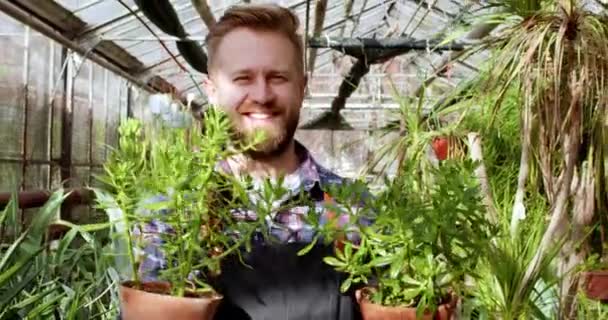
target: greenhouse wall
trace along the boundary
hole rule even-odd
[[[17,190],[40,190],[57,188],[64,179],[68,187],[79,187],[94,184],[93,174],[99,171],[109,151],[108,146],[116,145],[117,137],[117,128],[121,120],[127,116],[130,85],[126,80],[99,66],[67,50],[53,41],[0,12],[0,92],[0,142],[0,192],[11,192]],[[78,207],[72,219],[79,220],[87,217],[88,211]],[[71,163],[71,172],[61,172],[61,163]],[[71,132],[65,130],[64,124],[71,119],[73,125]],[[69,155],[64,153],[71,148]]]
[[[53,189],[63,185],[72,188],[95,185],[94,174],[99,172],[112,146],[117,143],[117,129],[120,122],[129,115],[140,117],[147,105],[149,93],[143,89],[134,87],[129,81],[72,52],[20,22],[0,12],[0,125],[0,192],[9,192],[17,190],[44,190]],[[388,85],[381,78],[369,75],[341,113],[352,126],[353,130],[298,130],[296,138],[308,147],[321,164],[345,176],[352,177],[357,176],[376,152],[380,146],[385,145],[388,138],[378,138],[378,129],[391,120],[390,111],[377,106],[390,98]],[[330,95],[324,99],[307,101],[302,114],[302,123],[329,109]],[[88,207],[76,207],[69,218],[76,221],[90,219]],[[319,75],[311,89],[314,93],[322,93],[318,84],[323,82],[324,76]],[[326,78],[335,84],[339,83],[340,72]],[[72,170],[62,172],[61,167],[68,162]],[[64,125],[72,120],[72,129]],[[28,219],[27,211],[22,218]],[[400,78],[398,82],[408,82]]]

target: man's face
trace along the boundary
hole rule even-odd
[[[238,28],[227,34],[220,43],[214,57],[215,61],[210,72],[210,80],[205,84],[211,103],[225,108],[231,119],[237,133],[241,138],[250,139],[256,130],[262,130],[266,137],[263,143],[256,146],[256,151],[250,154],[254,157],[271,157],[281,154],[291,143],[298,124],[300,111],[304,95],[305,77],[298,68],[295,48],[288,38],[278,33],[251,30],[244,28]]]

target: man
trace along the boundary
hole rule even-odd
[[[327,186],[344,183],[343,179],[316,163],[304,146],[294,140],[305,92],[306,78],[303,66],[303,44],[297,32],[299,25],[297,17],[287,9],[273,5],[247,5],[231,7],[209,32],[207,39],[209,76],[204,85],[211,104],[224,108],[228,114],[238,137],[248,139],[258,130],[265,132],[265,140],[256,146],[254,151],[221,163],[220,168],[236,175],[248,175],[254,178],[284,177],[285,187],[294,195],[304,192],[315,202],[315,208],[294,207],[278,212],[269,223],[269,231],[278,243],[255,242],[252,252],[244,257],[247,267],[237,258],[223,262],[222,273],[214,287],[225,296],[215,319],[237,320],[242,319],[294,319],[349,320],[357,317],[356,306],[351,293],[341,295],[339,287],[343,278],[329,266],[323,263],[323,257],[332,254],[332,248],[319,245],[303,256],[298,256],[297,252],[311,242],[314,235],[311,227],[304,222],[304,216],[308,210],[318,211],[320,221],[329,221],[328,213],[323,208],[324,201],[328,199]],[[282,203],[292,200],[287,198]]]
[[[245,138],[249,136],[257,129],[265,132],[266,140],[239,161],[229,161],[226,165],[231,172],[259,177],[285,176],[286,185],[294,194],[303,189],[321,208],[325,188],[330,184],[343,182],[341,178],[317,164],[306,149],[294,139],[305,92],[306,80],[303,64],[303,47],[301,38],[297,33],[299,22],[297,17],[287,9],[272,5],[249,5],[231,7],[209,32],[207,39],[209,79],[204,84],[211,103],[225,108],[231,119],[238,134]],[[339,294],[341,277],[322,261],[323,257],[332,253],[331,248],[318,246],[305,256],[298,257],[296,252],[313,239],[312,231],[303,223],[301,207],[277,213],[270,230],[282,245],[258,245],[246,259],[247,267],[238,261],[226,262],[217,288],[225,295],[225,302],[218,311],[217,319],[336,319],[354,319],[356,312],[352,296]]]

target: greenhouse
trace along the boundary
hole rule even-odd
[[[604,0],[303,0],[0,0],[0,199],[0,319],[260,319],[385,320],[398,319],[608,319],[608,2]]]

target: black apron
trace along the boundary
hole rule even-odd
[[[332,247],[317,246],[304,256],[298,256],[297,253],[305,244],[274,244],[272,245],[258,245],[242,258],[249,268],[236,258],[230,258],[223,261],[222,274],[216,280],[216,288],[224,297],[214,320],[351,320],[360,319],[352,291],[342,294],[339,289],[344,276],[322,261],[324,257],[332,254]]]

